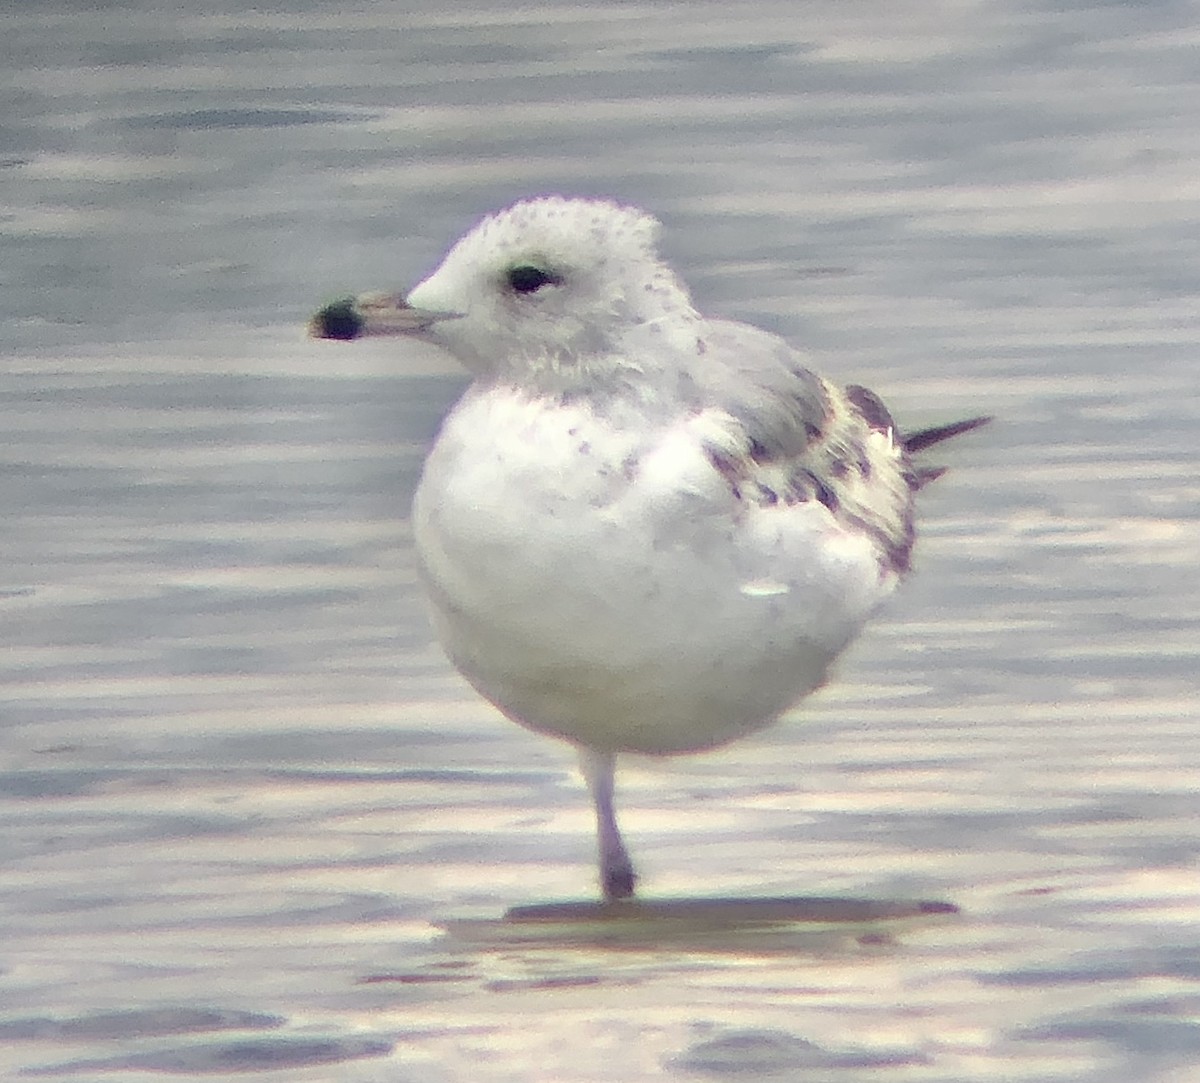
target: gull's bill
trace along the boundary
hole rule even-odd
[[[321,308],[310,320],[309,332],[312,337],[322,339],[349,340],[370,336],[390,336],[422,333],[441,320],[459,318],[459,313],[432,311],[413,307],[399,294],[371,293],[334,301]]]

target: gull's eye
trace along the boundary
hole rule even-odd
[[[516,293],[525,294],[534,293],[546,285],[556,285],[561,283],[562,278],[537,266],[526,264],[520,264],[509,269],[506,276],[508,284]]]

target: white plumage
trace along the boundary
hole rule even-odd
[[[936,472],[915,469],[910,452],[983,423],[981,417],[901,439],[879,399],[863,388],[839,388],[816,375],[785,341],[753,327],[699,316],[683,284],[655,250],[659,224],[641,211],[601,201],[548,197],[520,203],[478,224],[406,298],[375,294],[329,306],[314,319],[314,332],[328,338],[415,332],[440,343],[472,371],[475,380],[446,419],[425,466],[413,511],[416,544],[439,638],[464,677],[512,719],[577,744],[597,808],[602,882],[608,899],[631,895],[635,878],[612,811],[614,757],[621,752],[676,753],[713,747],[764,726],[825,681],[830,665],[908,568],[913,539],[913,493]]]

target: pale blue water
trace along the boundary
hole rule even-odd
[[[946,3],[913,6],[843,3],[515,5],[32,5],[0,14],[0,432],[0,674],[0,1075],[12,1079],[547,1080],[1191,1081],[1200,1078],[1200,819],[1198,815],[1200,195],[1197,4]],[[914,426],[987,410],[998,422],[941,456],[954,469],[926,494],[918,574],[842,664],[839,680],[779,729],[707,757],[627,765],[620,790],[625,825],[650,897],[829,894],[954,900],[964,916],[895,930],[892,944],[846,936],[629,949],[444,935],[441,923],[594,892],[590,813],[568,749],[515,729],[469,693],[430,640],[414,578],[406,509],[424,449],[462,382],[435,354],[402,345],[309,343],[302,324],[318,303],[350,291],[412,284],[481,212],[541,191],[616,195],[663,217],[667,249],[707,310],[772,326],[809,347],[820,370],[874,387]]]

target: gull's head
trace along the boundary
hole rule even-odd
[[[606,201],[545,197],[524,201],[484,219],[453,246],[438,268],[406,296],[368,295],[327,306],[314,318],[312,329],[318,337],[345,338],[383,334],[417,334],[441,344],[475,372],[514,375],[547,371],[565,374],[619,364],[632,334],[686,335],[695,315],[685,287],[657,253],[658,221],[642,211]]]

